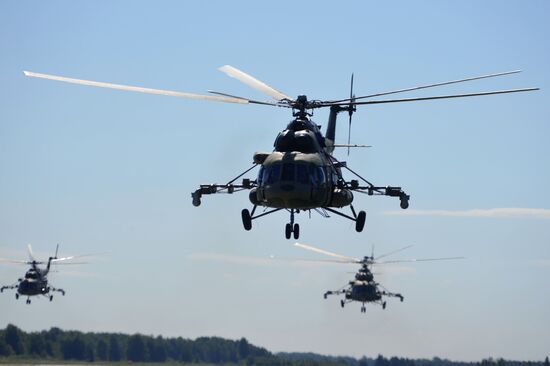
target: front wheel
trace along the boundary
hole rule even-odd
[[[241,213],[243,226],[246,231],[247,231],[251,230],[252,226],[252,221],[250,213],[248,209],[243,209]]]
[[[293,238],[297,240],[299,238],[300,230],[299,224],[295,223],[297,224],[294,224],[293,233]]]
[[[362,232],[363,229],[365,224],[366,219],[366,215],[365,211],[360,211],[357,216],[356,219],[356,231],[358,232]]]
[[[286,239],[290,239],[291,238],[292,230],[292,225],[289,223],[287,223],[285,227],[285,235]]]

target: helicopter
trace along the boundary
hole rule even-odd
[[[28,245],[29,261],[19,260],[13,260],[0,258],[0,262],[19,264],[26,264],[31,266],[31,268],[27,270],[23,278],[19,278],[16,284],[0,287],[0,292],[2,292],[6,289],[17,289],[15,296],[16,300],[21,296],[27,296],[26,305],[31,303],[30,297],[35,296],[42,295],[49,298],[49,302],[53,300],[53,292],[58,292],[65,296],[65,290],[56,288],[49,285],[47,277],[50,271],[52,264],[81,264],[81,262],[77,263],[78,262],[64,263],[77,257],[73,256],[59,258],[57,257],[59,246],[58,244],[56,248],[55,255],[48,258],[47,262],[37,261],[34,257],[31,245]],[[46,268],[39,268],[40,264],[46,264]]]
[[[417,259],[380,261],[379,259],[389,256],[409,248],[413,245],[409,245],[404,247],[376,257],[374,255],[374,246],[370,257],[365,255],[362,259],[350,257],[338,254],[306,244],[300,243],[295,243],[294,246],[335,258],[328,261],[336,263],[348,263],[361,265],[360,269],[355,273],[354,279],[350,281],[343,287],[337,290],[330,290],[325,292],[323,296],[325,300],[330,295],[344,295],[344,298],[340,300],[341,307],[344,308],[345,304],[356,301],[361,303],[361,313],[366,313],[366,304],[371,303],[381,305],[383,310],[387,307],[385,297],[391,297],[398,298],[402,303],[405,297],[399,293],[390,292],[383,286],[374,280],[374,274],[371,269],[372,266],[394,263],[447,260],[463,259],[463,257],[449,257],[439,258]]]
[[[298,95],[295,99],[231,65],[224,65],[219,70],[269,97],[274,101],[261,101],[210,90],[208,95],[116,84],[24,71],[25,76],[90,86],[219,102],[262,105],[292,109],[293,118],[275,140],[273,152],[256,152],[253,156],[253,165],[233,179],[224,184],[202,184],[191,194],[193,206],[200,207],[202,196],[220,193],[233,193],[248,189],[252,209],[242,209],[241,216],[243,226],[246,231],[252,230],[252,221],[281,210],[287,210],[291,218],[285,226],[285,237],[299,239],[300,227],[295,221],[295,213],[314,210],[327,219],[331,213],[353,221],[357,232],[362,232],[366,221],[366,211],[356,211],[353,205],[354,193],[399,197],[401,209],[408,209],[410,197],[400,186],[380,186],[372,183],[347,166],[346,161],[340,161],[332,154],[337,147],[353,148],[369,146],[350,144],[351,122],[357,106],[379,104],[455,98],[512,93],[538,90],[538,88],[527,88],[473,93],[399,99],[365,100],[375,97],[518,73],[520,70],[497,73],[359,96],[354,95],[352,74],[349,98],[334,100],[309,100],[306,95]],[[346,111],[348,115],[348,144],[339,144],[335,142],[337,115]],[[313,111],[322,108],[330,108],[325,134],[321,133],[321,126],[312,121]],[[257,177],[238,180],[257,166],[261,166]],[[343,170],[352,174],[356,179],[344,179]],[[340,209],[349,206],[351,213],[344,213]],[[257,213],[258,208],[263,209],[262,213]]]

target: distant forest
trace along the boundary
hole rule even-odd
[[[339,365],[346,366],[550,366],[547,356],[544,361],[508,361],[501,359],[485,359],[479,362],[456,362],[438,358],[428,359],[385,358],[381,355],[375,358],[361,358],[325,356],[312,353],[272,353],[263,348],[252,345],[244,338],[237,340],[229,340],[217,337],[201,337],[194,340],[180,338],[165,338],[138,334],[130,335],[115,333],[85,333],[77,331],[64,331],[55,327],[47,331],[33,332],[25,332],[11,324],[0,330],[0,362],[8,360],[22,360],[35,359],[57,361],[108,362],[150,362],[157,363],[169,362],[248,365],[333,366]]]

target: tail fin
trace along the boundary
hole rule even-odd
[[[344,107],[339,105],[332,105],[330,108],[330,112],[325,136],[327,141],[328,152],[332,152],[334,149],[335,137],[337,114],[343,111],[347,111],[349,115],[348,140],[348,145],[350,145],[351,125],[352,116],[356,109],[355,105],[353,103],[355,100],[355,96],[353,93],[353,83],[354,77],[353,72],[351,77],[350,98],[350,104]],[[349,154],[349,146],[348,148],[348,156]]]
[[[49,257],[46,270],[48,271],[50,270],[51,262],[53,259],[57,259],[58,254],[59,244],[56,245],[55,255],[53,257]]]

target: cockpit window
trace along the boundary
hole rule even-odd
[[[37,273],[33,271],[28,271],[27,273],[26,271],[25,278],[30,279],[36,279],[37,277]]]
[[[271,184],[279,181],[280,176],[281,166],[280,164],[275,164],[266,169],[267,175],[267,179],[263,180],[268,183],[266,184]]]
[[[299,183],[306,184],[308,183],[308,166],[303,164],[296,164],[296,178]]]
[[[283,165],[281,179],[283,181],[294,181],[295,175],[295,164],[293,163],[284,163]]]
[[[302,184],[322,184],[326,182],[326,175],[324,167],[317,166],[314,164],[298,163],[293,162],[282,164],[278,163],[271,165],[261,167],[258,176],[258,184],[261,185],[276,183],[280,181],[295,182]]]

